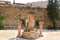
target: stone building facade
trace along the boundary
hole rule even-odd
[[[9,6],[5,6],[7,5],[1,7],[0,5],[0,13],[3,14],[4,18],[5,18],[3,22],[4,24],[4,28],[17,28],[17,21],[20,20],[22,21],[22,26],[25,27],[27,25],[25,25],[27,17],[28,12],[32,11],[36,14],[34,14],[35,25],[36,27],[39,26],[38,22],[41,21],[45,22],[44,23],[44,28],[48,27],[48,25],[51,25],[51,21],[49,19],[47,14],[47,10],[43,8],[34,7],[36,8],[30,7],[22,7],[14,6],[10,4],[11,5],[7,4]]]
[[[13,25],[11,26],[12,28],[15,24],[17,27],[17,20],[21,19],[22,20],[26,20],[27,19],[27,15],[29,11],[32,11],[26,8],[24,9],[25,8],[20,9],[16,8],[0,8],[0,11],[3,15],[4,13],[4,19],[5,17],[4,22],[4,24],[9,25]],[[39,9],[33,9],[35,10],[31,10],[35,13],[34,16],[35,22],[43,21],[44,23],[44,27],[48,27],[46,26],[50,25],[50,21],[47,15],[47,11],[45,10],[44,12],[42,9],[38,10]],[[24,24],[24,23],[23,22],[23,24]],[[37,26],[38,26],[38,25],[37,24]]]

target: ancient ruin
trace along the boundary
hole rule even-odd
[[[21,29],[22,25],[21,27],[22,23],[21,21],[18,21],[18,37],[17,35],[18,38],[22,37],[28,39],[33,39],[38,38],[44,36],[42,34],[42,30],[43,22],[39,22],[39,30],[40,28],[39,32],[37,28],[34,28],[34,22],[33,24],[34,16],[34,12],[28,12],[28,27],[23,30],[25,31],[23,31],[21,36]]]

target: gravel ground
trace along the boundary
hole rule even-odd
[[[55,30],[57,31],[53,30],[43,30],[43,34],[44,36],[37,39],[26,39],[20,38],[16,38],[17,34],[17,30],[0,30],[0,40],[60,40],[60,30]]]

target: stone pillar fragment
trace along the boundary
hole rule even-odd
[[[21,36],[21,28],[22,22],[20,21],[18,21],[18,36],[16,37],[20,38]]]
[[[34,21],[33,15],[34,14],[30,13],[28,15],[28,27],[31,31],[33,28],[34,24],[33,20]]]
[[[40,35],[38,36],[43,37],[42,32],[43,22],[39,22],[40,34]]]

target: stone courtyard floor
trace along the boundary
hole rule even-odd
[[[37,39],[29,39],[31,40],[60,40],[60,30],[43,30],[43,33],[44,37],[41,37]],[[17,34],[17,30],[0,30],[0,40],[26,40],[26,39],[20,38],[16,38]],[[27,40],[28,40],[28,39],[27,39]]]

